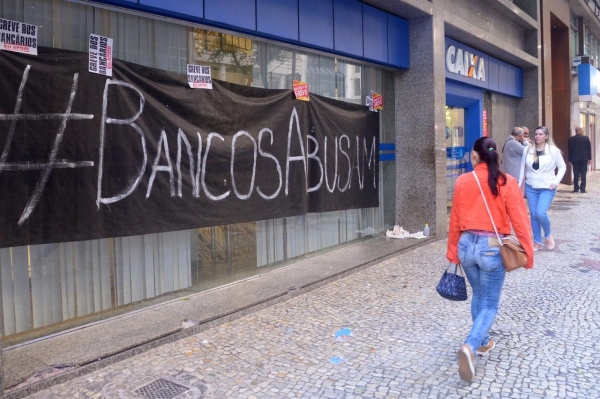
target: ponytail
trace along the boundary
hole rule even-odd
[[[506,184],[507,179],[505,173],[500,170],[500,161],[496,142],[492,139],[488,137],[481,137],[474,142],[473,151],[478,153],[480,162],[488,164],[488,183],[490,190],[495,197],[498,195],[499,191],[498,187]]]

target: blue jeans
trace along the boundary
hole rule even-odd
[[[526,185],[526,195],[529,207],[532,228],[533,232],[534,240],[537,243],[542,244],[542,228],[544,231],[544,235],[546,238],[551,235],[551,227],[550,220],[547,213],[556,193],[556,190],[546,189],[538,189],[534,188],[529,185]]]
[[[489,331],[493,323],[498,310],[503,285],[506,273],[503,265],[499,247],[487,245],[489,237],[477,235],[469,232],[463,232],[458,242],[458,256],[472,289],[471,313],[473,324],[465,343],[469,345],[473,352],[479,347],[489,344]]]

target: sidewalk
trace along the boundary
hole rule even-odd
[[[600,226],[597,221],[600,210],[600,173],[588,178],[588,194],[572,194],[572,186],[561,185],[550,211],[557,246],[555,250],[537,252],[534,271],[519,270],[507,276],[500,311],[491,332],[498,345],[489,358],[477,358],[475,380],[470,385],[458,379],[455,355],[470,327],[469,302],[456,303],[441,299],[434,289],[445,267],[446,240],[434,242],[397,256],[312,291],[235,320],[109,366],[30,396],[34,398],[150,398],[161,386],[165,398],[447,398],[600,398],[600,320],[598,300],[600,292]]]

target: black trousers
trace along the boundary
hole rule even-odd
[[[586,187],[586,177],[588,160],[581,160],[579,161],[574,161],[572,162],[574,177],[574,191],[585,191]],[[581,178],[581,183],[579,183],[579,178]]]

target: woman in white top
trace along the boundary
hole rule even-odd
[[[529,148],[525,161],[526,171],[526,185],[525,189],[529,207],[534,240],[534,251],[542,250],[544,244],[541,233],[543,228],[547,248],[551,250],[556,246],[552,234],[550,220],[547,213],[555,195],[557,187],[566,172],[566,166],[560,150],[554,145],[550,137],[548,129],[540,125],[535,131],[533,144]]]

